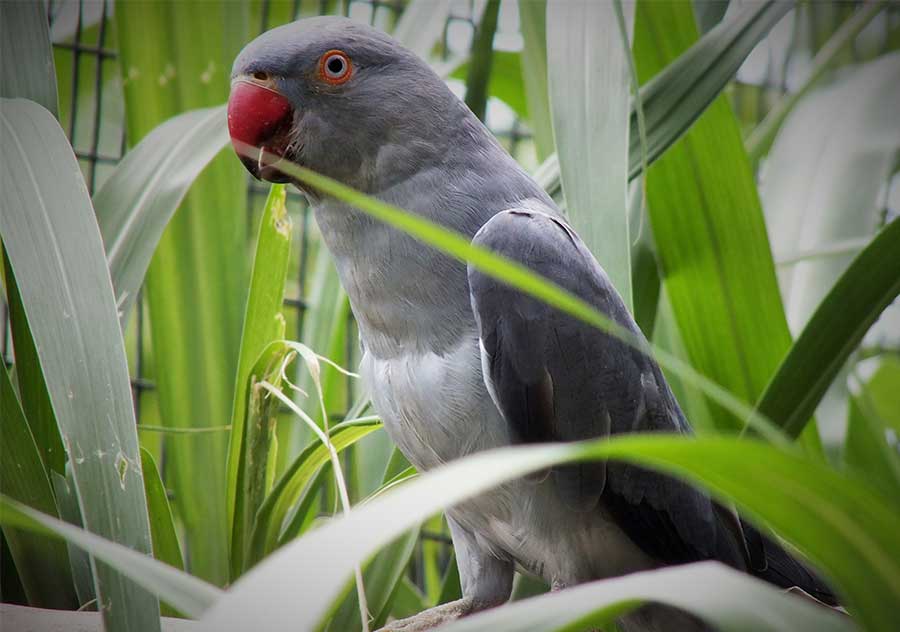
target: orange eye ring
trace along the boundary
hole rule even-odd
[[[333,49],[324,53],[320,59],[318,67],[318,75],[321,80],[331,85],[339,85],[344,83],[350,79],[353,73],[353,67],[349,56],[341,50]]]

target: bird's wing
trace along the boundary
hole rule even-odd
[[[573,441],[635,431],[691,432],[657,364],[650,357],[615,338],[469,267],[468,274],[472,307],[479,328],[485,383],[516,442]],[[744,548],[723,510],[693,488],[672,478],[624,463],[595,462],[555,468],[552,474],[562,499],[574,509],[591,510],[601,501],[637,545],[656,558],[671,564],[713,558],[741,567]],[[473,243],[518,261],[589,303],[617,323],[639,336],[639,329],[601,267],[574,231],[553,214],[527,208],[507,210],[494,216],[476,233]]]

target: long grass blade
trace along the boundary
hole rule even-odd
[[[628,208],[626,201],[630,87],[627,36],[620,32],[613,2],[571,2],[551,0],[548,4],[547,33],[548,65],[555,69],[549,76],[550,102],[562,187],[570,220],[608,275],[628,308],[632,310],[631,265]],[[633,3],[626,6],[631,18],[625,21],[633,23]],[[600,102],[604,103],[602,115],[598,115],[596,105]]]
[[[50,113],[32,101],[3,99],[0,109],[0,137],[5,157],[0,182],[3,197],[0,216],[0,235],[8,252],[11,271],[16,280],[61,435],[68,451],[84,522],[89,531],[149,553],[151,541],[125,351],[101,238],[83,179],[66,136]],[[101,562],[93,566],[100,606],[109,627],[138,630],[159,630],[157,599]]]

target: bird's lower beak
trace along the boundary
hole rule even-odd
[[[293,123],[293,109],[287,99],[273,88],[248,79],[238,78],[233,82],[228,104],[228,127],[233,147],[247,170],[255,177],[273,182],[286,182],[290,179],[277,169],[278,162],[283,158],[290,140],[291,127]]]

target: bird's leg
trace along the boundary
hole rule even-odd
[[[388,623],[380,632],[423,632],[455,620],[472,613],[502,604],[509,598],[512,588],[514,566],[512,561],[498,558],[479,546],[473,534],[462,527],[448,515],[447,519],[450,527],[460,576],[463,598],[431,608],[411,617]]]

